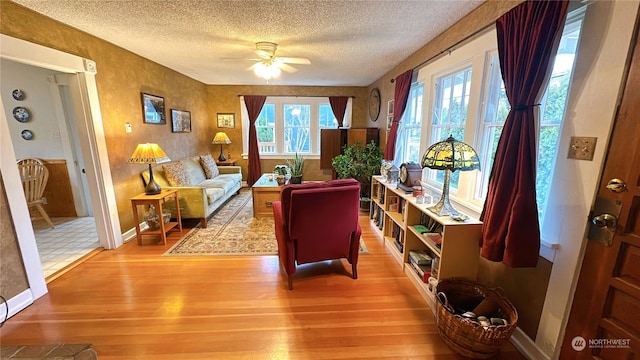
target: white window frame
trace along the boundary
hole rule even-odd
[[[275,110],[275,135],[276,149],[275,153],[265,154],[260,154],[260,158],[265,159],[276,159],[291,158],[296,154],[284,152],[284,120],[283,107],[286,105],[310,105],[311,108],[310,113],[310,152],[302,154],[307,158],[314,159],[319,159],[320,155],[320,134],[319,111],[320,105],[329,104],[329,97],[300,97],[292,96],[288,97],[276,96],[267,96],[265,104],[274,104]],[[241,95],[240,100],[243,141],[243,158],[247,159],[248,149],[248,138],[249,120],[244,99]],[[349,98],[343,121],[343,127],[349,127],[351,123],[352,113],[352,99]]]
[[[491,30],[469,43],[447,55],[420,69],[418,73],[418,81],[425,84],[424,95],[424,105],[422,127],[423,136],[421,140],[421,148],[425,149],[440,139],[432,139],[432,116],[435,105],[435,85],[438,78],[456,71],[471,67],[472,71],[467,116],[464,132],[464,139],[456,139],[471,145],[474,149],[478,150],[479,130],[477,122],[480,117],[483,85],[485,78],[484,70],[487,54],[497,49],[495,30]],[[450,188],[450,196],[453,201],[464,207],[463,211],[475,217],[479,217],[484,203],[472,200],[478,171],[461,172],[457,189]],[[427,173],[430,169],[426,168],[423,171],[423,184],[433,195],[440,196],[442,189],[442,184],[428,179]]]
[[[394,157],[394,165],[398,167],[405,162],[411,161],[407,153],[407,145],[409,136],[409,132],[416,129],[422,131],[423,114],[422,112],[424,108],[424,84],[423,84],[416,81],[411,84],[409,96],[406,107],[399,124],[398,133],[396,140],[396,149]],[[415,117],[415,121],[412,125],[408,125],[408,118]],[[416,162],[420,162],[421,158],[420,153],[415,161]],[[418,95],[420,89],[422,90],[422,94]],[[422,149],[422,143],[418,146]]]

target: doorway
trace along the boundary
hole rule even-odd
[[[95,76],[97,71],[95,62],[73,55],[5,35],[0,34],[0,58],[59,72],[69,74],[69,94],[73,100],[72,111],[76,119],[80,148],[85,164],[85,169],[91,201],[91,210],[94,216],[100,246],[106,249],[115,248],[123,244],[108,158]],[[21,258],[29,284],[29,288],[7,302],[18,305],[10,307],[10,312],[5,316],[11,316],[27,306],[47,292],[32,226],[25,226],[22,220],[29,217],[15,164],[16,158],[13,148],[13,140],[8,134],[8,120],[4,109],[0,115],[0,122],[6,131],[0,132],[2,138],[3,150],[0,163],[6,187],[9,206],[11,210]],[[2,98],[2,108],[14,108]]]

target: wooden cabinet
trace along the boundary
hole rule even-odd
[[[435,313],[435,288],[437,280],[456,277],[471,280],[476,280],[479,263],[481,229],[482,223],[475,219],[470,218],[462,222],[456,221],[447,216],[437,216],[426,208],[431,205],[416,203],[416,198],[400,189],[397,189],[395,184],[386,183],[380,176],[373,176],[371,184],[372,188],[371,192],[372,196],[370,218],[379,230],[384,239],[384,244]],[[431,267],[432,276],[426,281],[411,263],[409,254],[412,250],[427,253],[433,260]],[[422,225],[433,232],[424,233],[416,229],[415,225]]]
[[[333,158],[341,153],[344,146],[348,146],[357,143],[365,145],[372,141],[377,144],[379,144],[379,128],[356,128],[344,129],[321,129],[321,144],[320,165],[320,169],[327,170],[332,170],[333,168],[331,163]]]

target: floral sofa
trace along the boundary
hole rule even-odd
[[[207,218],[229,199],[233,195],[238,194],[242,184],[242,175],[240,166],[230,166],[218,167],[210,154],[202,156],[194,156],[152,167],[154,180],[164,189],[178,189],[178,194],[181,218],[193,218],[200,219],[202,227],[206,227]],[[172,211],[172,217],[176,216],[174,202],[168,202],[165,208]],[[140,173],[146,185],[149,179],[149,173],[147,169]]]

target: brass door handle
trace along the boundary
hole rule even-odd
[[[593,217],[592,219],[592,223],[598,227],[602,228],[606,228],[610,230],[614,230],[617,225],[617,220],[618,220],[616,216],[606,213],[604,214],[598,215]]]

